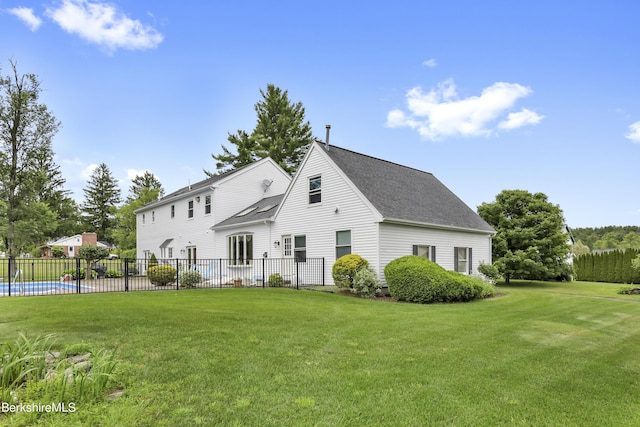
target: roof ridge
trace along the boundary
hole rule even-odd
[[[340,150],[364,157],[374,160],[390,164],[396,166],[422,173],[428,174],[433,176],[433,173],[402,164],[387,160],[362,153],[331,144],[328,146],[322,142],[317,143],[322,146],[319,148],[329,148],[328,152],[332,148],[337,148]]]

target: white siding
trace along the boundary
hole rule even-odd
[[[142,258],[146,249],[160,258],[160,245],[167,239],[174,239],[168,246],[173,247],[173,258],[187,258],[187,247],[196,247],[198,260],[219,256],[215,246],[214,233],[210,227],[265,197],[284,193],[290,182],[290,177],[270,159],[264,159],[229,176],[213,184],[213,188],[204,188],[193,191],[181,197],[141,210],[137,214],[137,257]],[[211,195],[212,212],[205,215],[205,195]],[[194,207],[194,216],[188,219],[188,204],[192,199]],[[175,217],[171,218],[171,205],[175,205]],[[267,187],[263,184],[263,180],[272,180],[271,185]],[[222,254],[227,250],[223,245]],[[144,225],[141,219],[145,216]]]
[[[472,274],[477,273],[478,266],[482,263],[491,263],[491,237],[485,234],[427,228],[405,225],[383,223],[380,227],[380,247],[381,263],[383,267],[396,258],[412,254],[413,245],[427,245],[436,247],[436,262],[447,270],[454,270],[454,247],[472,247]]]
[[[336,258],[336,231],[351,230],[351,253],[359,254],[368,260],[372,266],[377,269],[378,261],[377,245],[378,241],[378,215],[361,196],[352,185],[320,151],[323,149],[314,144],[299,171],[279,211],[271,230],[273,240],[281,241],[283,235],[306,235],[307,257],[314,258],[324,257],[326,266],[325,279],[327,284],[332,284],[331,268]],[[309,205],[308,188],[309,177],[322,176],[322,203]],[[272,247],[270,254],[275,257],[282,256],[282,243],[277,252]]]

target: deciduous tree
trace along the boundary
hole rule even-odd
[[[36,160],[42,158],[42,154],[51,153],[52,140],[61,125],[44,104],[39,101],[41,89],[40,82],[35,74],[18,74],[16,62],[10,60],[12,74],[6,77],[0,77],[0,198],[5,201],[3,219],[6,227],[5,242],[9,256],[13,257],[16,252],[17,225],[32,218],[32,209],[25,209],[29,203],[37,203],[38,188],[35,184],[42,171],[38,169]],[[37,211],[50,218],[48,213],[38,209]]]
[[[522,190],[505,190],[496,196],[496,200],[491,203],[484,203],[477,208],[480,216],[497,230],[493,240],[493,256],[494,264],[508,283],[512,279],[527,279],[546,280],[567,274],[569,269],[567,262],[570,249],[564,229],[564,219],[560,207],[549,202],[546,195],[542,193],[532,193]]]

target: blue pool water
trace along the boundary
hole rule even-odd
[[[11,283],[11,295],[20,295],[22,291],[25,294],[43,294],[57,292],[75,293],[77,291],[77,287],[75,283],[45,282],[26,282],[24,283]],[[0,295],[9,295],[9,283],[0,283]],[[81,291],[90,289],[84,286],[81,286]]]

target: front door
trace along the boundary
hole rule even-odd
[[[197,259],[196,252],[196,247],[194,246],[192,247],[187,247],[187,251],[188,261],[187,263],[189,267],[190,267],[196,264]]]
[[[282,275],[286,285],[292,283],[292,278],[294,269],[293,248],[293,240],[291,235],[283,235],[282,238]]]

